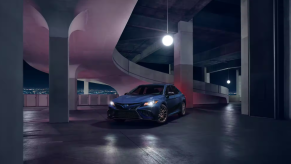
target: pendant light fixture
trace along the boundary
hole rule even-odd
[[[162,43],[166,46],[171,46],[173,43],[173,37],[172,36],[168,34],[168,21],[169,23],[168,18],[168,0],[167,1],[167,35],[164,36],[162,40]]]

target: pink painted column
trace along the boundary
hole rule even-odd
[[[193,106],[193,22],[188,22],[180,21],[178,24],[178,32],[174,37],[174,83],[177,88],[185,95],[186,99],[186,107],[188,108],[192,108]]]

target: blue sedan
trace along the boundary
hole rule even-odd
[[[166,122],[168,117],[174,114],[178,114],[181,116],[185,115],[186,100],[184,95],[173,85],[167,84],[152,84],[150,85],[141,85],[137,87],[128,93],[115,99],[110,102],[108,112],[107,110],[107,115],[109,119],[113,119],[119,122],[124,122],[125,120],[132,119],[148,120],[157,121],[158,123],[162,123]]]

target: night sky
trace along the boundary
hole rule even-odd
[[[232,82],[229,84],[227,84],[228,74],[228,70],[218,72],[214,73],[213,72],[210,76],[210,81],[211,83],[227,87],[229,90],[229,92],[236,92],[236,69],[232,69],[230,70],[229,71],[229,80]]]
[[[29,65],[24,61],[23,66],[24,78],[23,83],[24,81],[24,88],[48,88],[49,86],[49,75],[46,73],[44,73],[35,69]],[[229,76],[231,83],[232,84],[227,84],[226,82],[228,78],[228,70],[214,73],[211,74],[210,80],[211,78],[211,83],[223,86],[228,87],[230,92],[236,92],[236,71],[234,68],[233,70],[229,70]],[[139,63],[140,65],[162,72],[168,73],[168,69],[170,67],[166,64],[155,64],[143,63]],[[193,72],[194,74],[193,76],[195,80],[199,80],[202,81],[203,79],[202,68],[198,68],[196,67]],[[98,84],[94,84],[90,83],[90,89],[111,90],[112,90],[112,87],[105,85]],[[78,89],[83,89],[84,85],[83,81],[78,81],[77,85]]]

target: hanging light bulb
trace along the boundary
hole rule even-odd
[[[167,1],[167,35],[164,36],[162,40],[162,42],[165,46],[169,46],[173,44],[173,37],[170,35],[168,35],[168,0]]]
[[[230,84],[232,82],[229,80],[227,80],[227,84]]]
[[[169,46],[173,44],[173,40],[172,36],[168,35],[167,35],[163,37],[162,41],[165,46]]]

